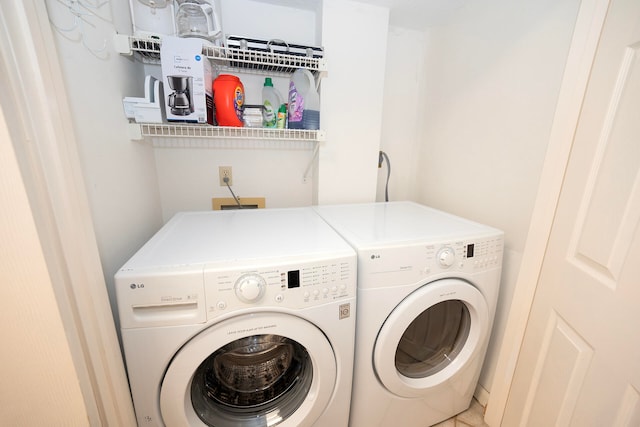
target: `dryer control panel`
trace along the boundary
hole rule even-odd
[[[205,267],[204,276],[207,318],[211,318],[229,311],[249,307],[267,307],[272,306],[299,309],[320,305],[354,297],[356,293],[356,255],[335,259],[315,262],[291,263],[286,265],[262,266],[258,268],[227,268]]]
[[[359,251],[358,260],[358,274],[360,278],[367,277],[361,281],[361,287],[370,287],[388,286],[392,283],[398,284],[415,282],[423,279],[428,276],[462,274],[471,275],[501,268],[503,253],[503,234],[498,234],[490,236],[474,236],[462,239],[434,242],[415,243],[410,245],[367,249]]]
[[[485,239],[473,239],[440,243],[429,245],[425,245],[427,260],[427,265],[431,264],[437,269],[453,270],[471,272],[489,268],[500,267],[502,259],[502,237]],[[436,262],[432,263],[429,262],[432,258]]]

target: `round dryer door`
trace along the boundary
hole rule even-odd
[[[467,363],[479,353],[489,333],[489,315],[487,305],[481,293],[473,286],[465,281],[457,279],[443,279],[425,285],[407,296],[389,315],[379,332],[374,349],[374,363],[376,372],[380,380],[389,391],[404,397],[418,397],[451,378]]]
[[[334,353],[325,335],[314,325],[297,317],[280,313],[258,313],[235,317],[214,325],[195,336],[175,356],[167,370],[161,386],[160,397],[161,413],[166,426],[212,426],[219,427],[288,426],[312,425],[327,406],[335,386],[337,370]]]

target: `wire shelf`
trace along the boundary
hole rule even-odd
[[[256,145],[258,140],[267,141],[291,148],[312,146],[316,142],[325,141],[325,134],[322,130],[282,129],[251,127],[234,127],[212,126],[205,124],[183,124],[179,123],[147,124],[131,123],[130,134],[132,139],[136,140],[149,136],[153,141],[154,146],[186,147],[195,146],[219,146],[229,143],[236,144],[241,140],[253,141]],[[271,73],[290,74],[299,68],[305,68],[320,77],[325,76],[328,64],[324,58],[304,55],[227,47],[204,45],[201,53],[211,60],[218,68],[238,71],[244,73]],[[114,46],[117,52],[124,55],[135,55],[142,63],[160,64],[161,39],[151,38],[143,38],[118,34],[114,38]],[[182,138],[190,141],[178,142]]]
[[[215,126],[194,124],[140,124],[141,136],[148,137],[168,137],[205,138],[232,139],[245,139],[285,141],[310,141],[314,142],[324,140],[324,133],[319,130],[277,129],[266,128],[234,127]]]
[[[160,39],[153,39],[135,38],[131,37],[129,40],[129,50],[135,53],[137,58],[142,62],[150,64],[160,64]]]
[[[265,72],[283,74],[290,74],[299,68],[305,68],[317,75],[327,70],[327,64],[324,58],[311,57],[298,55],[226,47],[210,46],[204,45],[201,53],[211,60],[218,68],[248,72]],[[128,52],[119,52],[129,54],[134,53],[142,62],[152,64],[160,64],[161,39],[150,39],[128,36]]]

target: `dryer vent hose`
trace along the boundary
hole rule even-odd
[[[389,159],[387,155],[384,151],[379,151],[378,169],[379,168],[383,167],[382,166],[383,161],[385,161],[387,165],[387,174],[385,186],[385,202],[389,202],[388,187],[391,169],[391,167]]]

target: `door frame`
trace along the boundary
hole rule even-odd
[[[497,362],[498,367],[491,387],[485,415],[485,422],[493,427],[500,426],[504,413],[540,274],[574,138],[575,131],[580,115],[590,73],[609,6],[610,0],[582,0],[579,9],[565,67],[549,139],[547,150],[523,255],[509,314],[504,336]]]
[[[31,210],[45,258],[57,307],[64,326],[68,346],[72,356],[90,425],[135,425],[135,418],[123,361],[111,311],[78,153],[69,104],[53,35],[45,3],[38,0],[0,2],[0,67],[4,79],[0,86],[0,107],[5,115],[11,140],[25,185]]]

